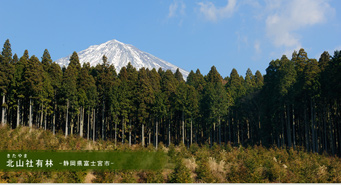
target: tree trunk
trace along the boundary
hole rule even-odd
[[[90,130],[89,125],[90,127],[90,114],[91,110],[90,109],[90,105],[88,109],[88,114],[87,127],[87,140],[89,140],[89,136]]]
[[[228,134],[227,129],[227,122],[228,122],[226,119],[226,123],[224,125],[224,132],[223,130],[224,138],[224,143],[227,144],[227,132]]]
[[[334,132],[333,127],[331,122],[330,127],[330,144],[332,155],[335,155],[334,138]]]
[[[17,120],[16,127],[18,128],[20,124],[20,99],[18,99],[17,113]]]
[[[182,143],[185,144],[185,129],[184,116],[184,111],[182,111]]]
[[[148,139],[149,137],[148,142],[148,147],[151,143],[151,132],[150,128],[147,129],[148,133]]]
[[[210,145],[210,149],[212,146],[212,128],[210,126],[206,125],[206,126],[209,130],[208,135],[206,135],[207,138],[209,139],[207,139]]]
[[[142,146],[145,146],[145,142],[144,139],[145,141],[144,136],[144,124],[142,122],[142,135],[141,133],[142,137]]]
[[[250,121],[247,117],[246,122],[247,126],[246,124],[247,128],[247,137],[249,141],[251,136],[250,135]]]
[[[117,144],[117,121],[115,119],[115,148]]]
[[[103,99],[103,103],[102,116],[102,139],[104,140],[105,135],[104,134],[104,124],[105,124],[104,120],[104,116],[105,106],[104,101]]]
[[[155,136],[155,145],[157,150],[158,148],[158,119],[156,119],[156,124],[155,133],[156,131]]]
[[[191,124],[190,128],[191,126],[190,130],[191,128],[190,135],[190,145],[194,144],[193,143],[193,125],[192,116],[191,118]]]
[[[329,136],[329,139],[330,143],[329,143],[331,151],[331,152],[334,156],[334,152],[333,137],[333,126],[332,124],[333,122],[330,117],[330,110],[327,110],[327,122],[329,126],[329,134],[328,132]],[[331,109],[333,108],[331,107],[330,107]]]
[[[41,116],[40,121],[39,128],[43,126],[43,122],[44,112],[44,106],[42,102],[41,109],[41,115],[40,113]]]
[[[218,135],[219,139],[219,145],[221,145],[221,123],[220,116],[218,116],[218,123],[219,137]]]
[[[215,143],[216,141],[215,135],[216,131],[216,124],[214,121],[213,126],[213,130],[211,135],[212,137],[212,143]]]
[[[240,128],[239,130],[240,126],[238,120],[238,116],[236,110],[235,113],[235,118],[233,119],[235,127],[235,133],[237,133],[233,135],[236,135],[237,138],[233,140],[236,141],[237,141],[238,146],[240,143]]]
[[[1,122],[3,126],[6,124],[5,113],[6,111],[6,107],[4,106],[5,102],[5,98],[6,96],[7,95],[3,94],[2,109],[2,118]]]
[[[237,125],[237,143],[240,144],[240,133],[239,126],[238,121],[236,125]]]
[[[168,126],[168,146],[170,146],[171,142],[171,132],[170,121],[169,119]]]
[[[308,134],[308,128],[307,117],[306,108],[304,108],[304,118],[305,132],[305,140],[306,150],[309,151],[309,147]]]
[[[131,129],[132,131],[131,123],[131,119],[129,119],[129,146],[131,146],[131,134],[132,136]]]
[[[69,101],[67,98],[67,107],[66,118],[65,131],[65,137],[69,136],[68,135],[68,113],[69,105]]]
[[[94,108],[93,111],[93,141],[95,141],[96,135],[96,108]]]
[[[45,113],[44,124],[44,130],[47,130],[47,115]]]
[[[293,148],[295,149],[296,142],[295,133],[296,135],[295,130],[295,118],[294,109],[294,105],[292,105],[292,113],[293,127],[293,139],[292,144],[293,142]]]
[[[124,139],[125,137],[124,138],[125,134],[125,130],[124,132],[125,126],[125,120],[123,116],[122,121],[122,144],[124,143]]]
[[[229,137],[229,142],[231,142],[231,130],[232,124],[231,126],[232,122],[233,121],[229,122],[228,123]]]
[[[197,124],[199,123],[195,124],[195,130],[194,128],[195,132],[194,134],[195,136],[194,142],[198,144],[199,140],[198,141],[199,129],[199,124]]]
[[[80,137],[83,137],[83,133],[84,121],[84,109],[82,106],[81,108],[80,111],[81,109],[80,114],[81,114],[80,117],[80,128],[79,133],[80,131]]]
[[[313,106],[313,102],[312,97],[310,102],[311,116],[311,124],[312,140],[312,152],[316,152],[315,145],[315,130],[314,125],[315,127],[314,123],[315,125],[314,120],[314,113]]]
[[[288,147],[291,148],[291,143],[292,145],[291,140],[291,132],[290,123],[290,119],[289,106],[286,107],[287,111],[286,115],[287,123],[287,135],[288,143]]]
[[[280,135],[281,139],[281,144],[279,145],[283,147],[285,145],[284,134],[284,129],[285,115],[285,111],[286,113],[285,108],[284,106],[284,112],[281,117],[281,137]]]
[[[73,135],[74,131],[74,123],[73,114],[71,114],[72,116],[71,115],[70,126],[70,135]]]
[[[163,143],[166,144],[167,144],[167,127],[164,123],[165,120],[164,119],[163,117],[160,121],[161,126],[160,131],[162,127],[162,134],[160,135],[164,136],[162,138]]]
[[[40,122],[40,118],[37,112],[37,115],[36,113],[35,115],[33,110],[33,115],[34,119],[33,117],[34,123],[35,125],[39,127]]]
[[[29,108],[29,127],[32,128],[32,120],[33,122],[32,117],[32,100],[30,97]]]
[[[79,134],[80,129],[80,125],[82,110],[81,112],[81,108],[80,106],[79,115],[78,113],[76,125],[77,127],[76,128],[75,135],[77,132],[77,130],[79,135],[80,133]]]
[[[258,116],[258,135],[260,144],[262,144],[262,137],[261,133],[262,133],[261,129],[261,125],[260,116],[261,113],[259,111]]]
[[[53,135],[55,135],[55,127],[56,113],[56,105],[54,104],[53,118]]]
[[[326,151],[328,151],[327,136],[327,122],[326,118],[327,112],[326,108],[324,107],[323,117],[324,131],[324,146],[325,144],[324,149]]]

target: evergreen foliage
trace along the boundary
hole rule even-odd
[[[185,82],[179,69],[174,73],[169,70],[141,68],[137,71],[130,63],[117,74],[114,66],[108,64],[107,57],[103,56],[103,63],[93,67],[88,63],[81,66],[77,52],[73,52],[68,66],[62,68],[52,61],[49,51],[45,50],[40,60],[35,56],[29,57],[27,49],[21,58],[12,53],[10,41],[6,40],[0,55],[1,122],[13,128],[21,126],[30,126],[53,130],[53,134],[61,130],[67,135],[77,135],[91,139],[115,140],[123,143],[136,144],[151,147],[161,143],[178,145],[182,143],[188,147],[194,144],[214,146],[216,143],[222,146],[230,143],[234,146],[260,145],[268,147],[275,146],[289,149],[303,147],[307,151],[341,156],[341,127],[340,123],[341,101],[340,50],[331,55],[327,52],[322,53],[319,59],[309,58],[305,50],[294,51],[291,60],[284,55],[279,59],[271,60],[264,76],[258,71],[254,74],[249,68],[243,77],[233,68],[230,75],[223,78],[214,65],[207,75],[202,75],[199,69],[191,72]]]

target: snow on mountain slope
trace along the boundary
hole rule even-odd
[[[111,40],[99,45],[94,45],[82,51],[78,52],[79,59],[81,64],[89,62],[91,66],[95,66],[102,63],[102,58],[104,54],[108,59],[109,64],[113,64],[118,74],[122,67],[126,66],[130,62],[137,69],[144,67],[150,69],[155,68],[157,71],[160,67],[164,70],[170,69],[174,73],[178,67],[170,63],[160,59],[148,53],[144,52],[133,46],[128,44],[125,44],[116,40]],[[60,59],[55,62],[62,66],[65,65],[66,67],[69,63],[69,59],[71,55]],[[185,79],[187,79],[189,72],[180,68],[179,69]]]

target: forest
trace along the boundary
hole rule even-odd
[[[17,54],[12,54],[10,41],[6,39],[0,57],[0,65],[1,123],[13,129],[25,126],[49,130],[54,134],[61,133],[66,137],[76,136],[95,141],[111,141],[116,145],[121,143],[129,145],[139,144],[143,147],[151,147],[183,145],[188,148],[194,145],[204,145],[213,146],[218,145],[275,147],[341,156],[341,52],[336,50],[333,55],[323,51],[319,59],[308,58],[308,54],[302,49],[293,52],[291,59],[284,55],[279,59],[272,60],[263,76],[258,70],[254,75],[249,68],[243,78],[234,68],[228,77],[222,77],[213,65],[207,75],[201,74],[200,70],[191,71],[186,80],[178,70],[174,73],[169,70],[142,68],[138,70],[129,64],[117,71],[114,66],[109,64],[105,55],[102,63],[95,66],[86,63],[81,66],[77,53],[73,52],[68,66],[61,67],[53,61],[47,48],[41,58],[30,56],[27,49],[19,59]]]

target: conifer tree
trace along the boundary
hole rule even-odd
[[[260,88],[264,85],[264,81],[263,76],[260,72],[261,71],[257,70],[254,77],[255,79],[255,83],[256,89],[262,89]]]
[[[102,58],[103,62],[102,64],[98,64],[96,67],[97,72],[96,81],[97,88],[98,94],[98,103],[102,109],[101,110],[102,115],[101,116],[101,138],[105,140],[108,123],[106,122],[107,116],[108,118],[110,108],[114,105],[116,105],[116,98],[114,98],[113,94],[115,94],[113,87],[118,85],[117,84],[117,74],[115,68],[111,63],[110,66],[107,60],[107,57],[104,55]]]
[[[141,68],[138,73],[138,80],[137,89],[139,89],[139,90],[136,95],[137,97],[137,114],[138,120],[141,125],[141,137],[142,141],[141,142],[143,147],[145,144],[145,136],[144,138],[145,130],[145,125],[149,116],[149,111],[152,100],[150,96],[153,92],[151,85],[146,72],[145,68]]]
[[[48,50],[46,49],[45,49],[43,54],[41,63],[42,63],[44,70],[44,71],[48,71],[52,63],[52,60]]]
[[[185,110],[187,110],[186,114],[190,117],[190,143],[192,146],[193,142],[193,121],[198,117],[199,109],[199,97],[198,93],[193,86],[187,84],[187,94],[186,96],[188,97],[187,106],[186,104],[187,109]]]
[[[14,63],[15,67],[15,69],[12,81],[11,82],[11,90],[10,88],[12,102],[15,102],[17,111],[16,120],[16,125],[17,127],[21,124],[23,119],[21,115],[22,115],[21,112],[23,101],[24,95],[23,76],[25,65],[23,62],[24,59],[27,64],[27,59],[25,58],[26,59],[19,58],[21,59]],[[21,106],[20,104],[21,101]]]
[[[19,59],[16,53],[13,55],[12,64],[15,65],[19,60]]]
[[[0,67],[0,89],[2,97],[2,109],[1,120],[2,124],[6,124],[7,123],[7,119],[6,110],[8,108],[8,104],[6,102],[6,94],[7,94],[10,87],[10,83],[13,77],[14,71],[14,67],[12,63],[12,54],[11,45],[8,39],[7,39],[4,44],[3,49],[1,54]]]
[[[26,95],[25,96],[29,97],[30,105],[29,103],[30,108],[29,121],[29,125],[31,128],[33,123],[32,110],[32,106],[35,102],[32,100],[36,100],[41,101],[44,97],[43,91],[44,86],[43,82],[44,76],[44,72],[42,67],[38,58],[33,55],[28,61],[28,63],[24,73],[24,83]]]
[[[255,81],[254,77],[250,68],[248,68],[246,73],[245,80],[245,88],[248,93],[252,92],[255,85]]]
[[[122,67],[118,76],[120,81],[119,91],[118,95],[119,109],[121,118],[122,128],[122,143],[124,143],[124,132],[127,120],[128,122],[129,120],[129,116],[131,109],[133,105],[132,103],[134,102],[132,100],[133,96],[133,92],[132,94],[131,89],[129,86],[128,73],[126,69],[126,67]],[[129,143],[131,144],[131,137]]]
[[[83,137],[84,133],[85,117],[85,109],[88,108],[87,110],[87,114],[90,115],[91,111],[90,112],[90,108],[93,108],[95,106],[96,92],[95,80],[94,79],[89,73],[90,68],[90,64],[88,63],[84,63],[82,68],[81,69],[77,84],[78,84],[78,89],[77,93],[80,109],[79,113],[80,115],[80,122],[79,129],[80,127],[79,133],[80,137]],[[89,129],[90,125],[88,124],[87,129],[88,129],[87,136],[89,140]],[[89,124],[90,120],[88,117],[88,122]]]
[[[321,72],[319,74],[319,82],[321,86],[319,94],[321,95],[320,101],[319,104],[321,104],[323,108],[320,109],[320,112],[322,112],[322,119],[321,119],[323,131],[323,143],[322,147],[324,151],[328,152],[328,142],[329,144],[328,140],[328,129],[329,131],[328,119],[327,114],[328,116],[328,111],[329,103],[328,103],[331,98],[330,94],[331,92],[328,86],[330,80],[329,77],[330,73],[329,69],[329,65],[331,61],[331,57],[328,52],[324,51],[321,55],[318,64]]]
[[[175,78],[173,74],[170,70],[167,70],[162,76],[161,84],[161,88],[164,95],[165,100],[164,103],[166,107],[167,112],[168,128],[168,145],[172,144],[171,143],[171,127],[172,115],[174,115],[174,108],[173,103],[174,103],[173,99],[175,95],[175,92],[178,82]]]
[[[69,124],[70,126],[71,134],[73,134],[73,130],[74,122],[76,115],[76,111],[78,107],[77,92],[77,80],[79,72],[80,67],[78,68],[80,65],[77,53],[75,51],[70,58],[70,63],[66,69],[63,75],[62,86],[62,92],[64,101],[64,105],[66,105],[66,112],[65,117],[66,121],[65,126],[65,136],[67,137],[69,133]],[[69,121],[69,117],[71,118]],[[70,125],[69,123],[70,120]]]
[[[164,118],[166,114],[166,108],[164,104],[164,99],[163,95],[161,91],[161,77],[154,67],[152,70],[148,72],[148,77],[150,81],[153,92],[152,99],[151,110],[150,110],[155,118],[155,146],[156,150],[158,148],[159,136],[159,124],[162,120],[163,116]],[[160,125],[163,126],[165,125]]]
[[[193,71],[192,69],[187,77],[187,79],[186,83],[192,86],[194,86],[196,82],[196,75]]]
[[[57,112],[59,109],[58,104],[61,104],[60,100],[61,98],[61,91],[63,75],[62,71],[60,67],[57,63],[53,62],[49,68],[48,71],[48,75],[51,81],[51,85],[53,90],[52,94],[53,98],[52,103],[52,112],[53,116],[52,121],[52,131],[54,135],[56,131],[56,120]]]
[[[220,74],[218,72],[215,66],[212,66],[210,71],[209,72],[206,77],[206,82],[215,84],[216,83],[222,82],[222,78]]]
[[[128,141],[130,145],[132,141],[132,132],[134,131],[139,133],[138,127],[137,124],[138,121],[136,116],[137,114],[137,98],[136,94],[138,90],[137,88],[138,74],[136,68],[132,66],[130,62],[129,62],[127,66],[123,68],[121,68],[122,72],[121,76],[120,77],[122,85],[119,86],[118,91],[118,98],[121,105],[118,106],[118,109],[124,117],[121,116],[121,123],[123,122],[122,127],[122,141],[123,143],[126,129],[129,133],[129,136]],[[127,124],[125,124],[129,122],[129,126],[127,130],[126,128],[127,128]],[[137,133],[135,133],[135,141]]]
[[[178,67],[176,71],[174,74],[175,78],[180,82],[184,82],[183,76],[182,75]]]
[[[196,73],[196,79],[197,79],[195,87],[196,88],[198,92],[202,92],[203,89],[205,85],[205,82],[204,77],[201,73],[199,69],[197,69],[195,75]]]
[[[199,110],[203,107],[202,103],[205,101],[202,101],[203,95],[204,94],[203,91],[206,84],[206,82],[203,75],[201,73],[199,69],[197,69],[195,73],[193,72],[189,74],[188,78],[186,83],[194,87],[198,95],[197,97],[199,105],[198,106],[198,112],[196,116],[195,117],[196,121],[195,121],[197,124],[195,124],[196,128],[195,131],[196,131],[195,135],[198,135],[198,133],[202,133],[201,135],[203,135],[203,132],[206,130],[205,126],[202,124],[198,124],[204,122],[203,121],[203,112]],[[197,137],[196,140],[198,141]]]
[[[241,94],[240,89],[242,85],[241,82],[239,75],[236,69],[233,68],[231,72],[229,81],[226,85],[226,87],[230,93],[233,99],[235,99],[242,95]]]
[[[184,118],[185,116],[185,112],[189,112],[187,110],[187,104],[188,99],[187,95],[187,87],[185,83],[184,82],[180,82],[177,87],[175,93],[174,100],[175,98],[174,106],[180,116],[181,114],[181,126],[182,130],[181,131],[182,143],[185,144],[185,122]]]
[[[79,70],[80,72],[81,66],[77,52],[74,51],[69,60],[70,60],[69,66],[75,68],[75,69],[78,75]]]
[[[9,39],[7,39],[4,44],[3,47],[2,54],[1,52],[2,56],[2,62],[6,64],[8,64],[12,62],[12,52],[11,45],[9,41]]]

